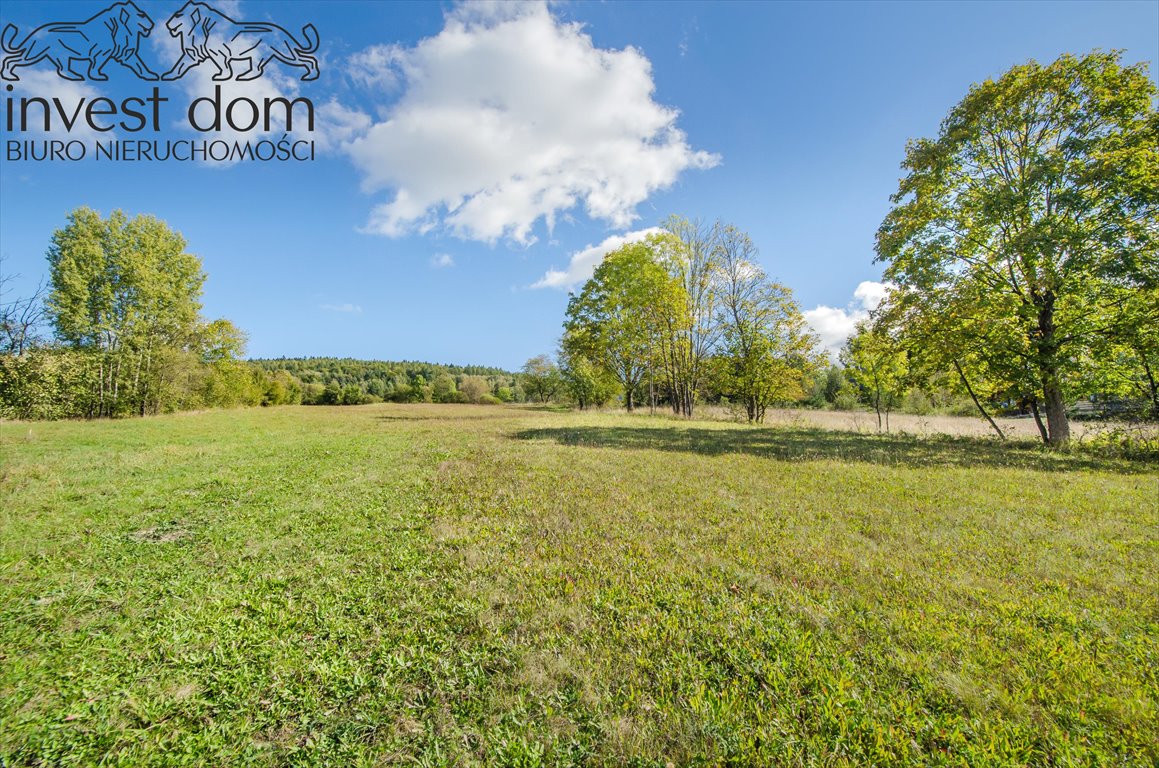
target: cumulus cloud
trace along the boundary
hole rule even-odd
[[[397,79],[404,92],[379,121],[347,145],[347,152],[362,174],[366,192],[390,190],[391,198],[373,209],[364,231],[393,237],[443,227],[460,237],[489,242],[505,237],[524,244],[535,242],[530,230],[542,218],[551,229],[558,217],[581,205],[590,217],[624,229],[636,219],[635,207],[656,191],[671,186],[686,169],[713,167],[720,157],[693,149],[676,125],[678,111],[655,102],[651,64],[642,53],[631,47],[618,51],[597,48],[579,24],[559,22],[545,4],[470,3],[448,13],[443,31],[411,48],[374,47],[353,56],[347,69],[353,81],[381,85]]]
[[[451,268],[455,263],[452,256],[446,253],[441,253],[433,256],[430,261],[430,266],[435,269]]]
[[[660,228],[653,227],[624,234],[610,236],[597,245],[590,245],[571,255],[569,263],[564,270],[549,269],[542,278],[530,286],[534,289],[545,288],[554,288],[562,290],[569,290],[587,281],[593,274],[596,268],[607,254],[626,244],[642,240],[650,235],[662,232]]]
[[[888,292],[889,286],[885,283],[870,281],[862,281],[855,289],[853,299],[845,308],[839,308],[821,305],[804,312],[805,319],[821,339],[822,345],[834,361],[849,337],[854,333],[857,323],[869,317],[870,313],[877,308]]]
[[[323,304],[319,305],[319,309],[330,312],[350,314],[361,314],[363,311],[362,306],[351,303],[343,303],[339,304]]]
[[[862,281],[857,287],[854,292],[854,300],[868,312],[874,312],[887,295],[890,289],[889,284],[872,281]]]

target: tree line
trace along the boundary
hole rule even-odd
[[[975,86],[944,120],[938,138],[910,141],[892,208],[877,233],[876,252],[890,290],[880,308],[859,327],[840,354],[844,375],[888,430],[889,413],[913,393],[949,388],[966,396],[1002,437],[993,413],[1029,412],[1046,444],[1058,446],[1068,441],[1070,412],[1083,404],[1114,413],[1159,419],[1159,119],[1155,107],[1157,89],[1144,64],[1123,66],[1120,51],[1064,57],[1046,66],[1032,61]],[[579,402],[605,400],[614,386],[630,411],[642,397],[690,417],[697,402],[716,398],[742,404],[748,421],[760,421],[770,403],[802,401],[802,384],[816,371],[820,357],[789,290],[769,278],[756,262],[756,249],[744,233],[720,222],[707,228],[673,216],[661,234],[611,252],[568,306],[560,357],[561,370]]]
[[[237,405],[260,400],[265,384],[242,361],[246,337],[230,320],[203,318],[201,296],[206,276],[197,257],[187,252],[184,238],[154,216],[129,216],[117,210],[106,219],[85,206],[69,214],[66,225],[54,233],[48,250],[49,280],[29,298],[5,300],[11,275],[0,280],[0,415],[24,418],[112,417],[153,414],[172,410]]]
[[[578,292],[570,295],[557,356],[532,357],[518,374],[492,368],[314,358],[244,361],[246,335],[229,321],[201,316],[204,272],[180,235],[152,216],[100,215],[85,207],[71,213],[49,247],[50,280],[31,297],[10,300],[0,271],[0,416],[21,418],[110,417],[219,406],[393,402],[565,402],[584,408],[616,402],[631,411],[643,404],[691,418],[700,403],[726,404],[749,422],[761,422],[770,406],[871,407],[886,430],[892,410],[959,412],[969,406],[1003,435],[993,415],[1025,412],[1034,418],[1044,442],[1056,446],[1068,441],[1070,412],[1078,406],[1159,419],[1159,125],[1157,89],[1144,64],[1123,66],[1120,52],[1095,53],[1042,65],[1032,61],[973,87],[943,121],[937,138],[909,141],[891,208],[876,235],[876,255],[889,290],[881,305],[844,346],[836,368],[820,351],[790,290],[766,274],[752,239],[735,226],[669,217],[660,232],[609,253]]]
[[[296,401],[308,405],[353,405],[383,402],[409,403],[422,402],[449,403],[482,403],[523,402],[527,399],[519,376],[495,367],[445,365],[416,361],[393,362],[314,357],[251,360],[251,364],[270,375],[288,375],[295,382],[299,395]]]

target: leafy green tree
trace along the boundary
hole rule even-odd
[[[632,411],[635,405],[635,394],[656,356],[658,327],[656,321],[657,307],[667,306],[672,292],[671,278],[655,257],[656,238],[627,244],[607,255],[578,295],[569,298],[563,345],[568,355],[578,355],[598,366],[620,385],[626,409]]]
[[[718,223],[711,227],[676,216],[669,216],[663,227],[671,236],[649,238],[654,258],[667,272],[670,279],[659,286],[653,299],[651,321],[657,332],[658,348],[666,375],[671,404],[675,413],[691,418],[706,372],[709,358],[717,343],[722,329],[716,313],[720,254],[728,237],[739,233]]]
[[[88,410],[88,398],[96,371],[89,356],[83,353],[58,347],[34,346],[23,350],[21,354],[8,353],[0,354],[0,418],[29,419],[54,419],[84,416]]]
[[[539,355],[526,361],[521,371],[522,387],[528,399],[544,403],[555,397],[562,383],[558,366],[548,355]]]
[[[88,351],[96,357],[98,370],[93,415],[114,415],[126,412],[143,413],[161,410],[164,373],[161,367],[171,350],[187,350],[195,345],[201,305],[200,299],[205,276],[198,258],[186,252],[186,241],[163,222],[151,216],[129,217],[117,210],[105,221],[93,210],[82,207],[70,214],[67,226],[55,233],[48,253],[51,291],[46,306],[59,338],[74,349]]]
[[[315,382],[303,384],[302,397],[302,404],[307,405],[316,405],[323,404],[322,401],[325,394],[326,387],[319,383]]]
[[[431,386],[431,396],[433,401],[437,403],[452,403],[456,401],[457,389],[454,377],[447,373],[442,373],[435,377]]]
[[[811,375],[817,364],[816,337],[809,333],[804,318],[789,289],[770,280],[756,261],[757,251],[749,236],[731,227],[722,227],[718,236],[719,260],[716,279],[719,308],[718,322],[723,336],[723,344],[718,360],[718,386],[723,394],[743,405],[749,422],[763,422],[767,407],[775,402],[802,399],[804,377]]]
[[[230,321],[225,319],[218,319],[206,324],[198,329],[196,343],[202,362],[209,363],[227,360],[234,361],[244,358],[247,342],[247,335]]]
[[[818,371],[813,375],[813,380],[808,399],[808,403],[811,407],[820,408],[831,407],[835,405],[838,395],[844,383],[844,372],[839,366],[829,365],[828,367]]]
[[[486,378],[482,376],[474,375],[468,375],[463,377],[459,387],[459,391],[466,401],[472,403],[476,404],[484,402],[484,399],[491,394],[491,389]]]
[[[896,341],[864,320],[858,325],[856,334],[849,339],[840,356],[848,376],[863,389],[876,413],[878,422],[878,431],[882,429],[884,416],[884,430],[889,432],[889,414],[899,403],[906,390],[908,369],[905,352]]]
[[[317,402],[322,405],[337,405],[341,403],[343,393],[342,388],[337,381],[331,381],[325,387],[323,391],[319,396]]]
[[[1092,346],[1091,355],[1093,360],[1098,362],[1099,379],[1098,391],[1125,399],[1133,399],[1145,404],[1142,409],[1151,420],[1159,420],[1159,285],[1141,290],[1122,290],[1111,324]]]
[[[887,300],[879,309],[877,323],[882,333],[894,330],[899,347],[906,350],[910,380],[928,384],[943,377],[947,371],[953,371],[960,386],[954,389],[968,394],[977,410],[1002,440],[1005,436],[985,404],[1003,400],[1029,403],[1044,441],[1047,433],[1037,406],[1036,389],[1026,383],[1033,380],[1025,357],[1009,356],[1006,351],[1025,342],[1018,329],[1007,317],[982,311],[986,296],[979,296],[970,305],[973,312],[964,316],[960,310],[965,288],[951,300],[951,292],[934,286],[923,295],[922,311],[917,311],[911,302]],[[895,298],[892,290],[888,298]]]
[[[191,403],[186,407],[215,407],[226,408],[257,405],[261,403],[264,387],[257,372],[245,363],[231,359],[220,359],[209,364],[203,369],[205,373],[200,390],[201,398],[199,402]],[[176,361],[171,361],[168,370],[169,375],[180,374],[183,367]]]
[[[594,406],[599,407],[611,400],[615,393],[616,383],[599,367],[578,353],[569,353],[565,342],[560,354],[560,370],[564,388],[581,410]]]
[[[1100,338],[1122,338],[1125,330],[1117,321],[1123,292],[1153,291],[1159,283],[1159,259],[1155,259],[1159,226],[1159,122],[1155,109],[1156,87],[1143,65],[1121,66],[1119,53],[1095,53],[1080,57],[1065,55],[1045,67],[1033,61],[974,87],[944,120],[938,138],[909,142],[903,167],[907,171],[877,238],[878,260],[889,263],[884,276],[897,286],[890,296],[895,318],[902,323],[937,312],[952,318],[937,336],[960,360],[970,359],[1014,393],[1029,399],[1037,414],[1040,401],[1046,411],[1045,441],[1057,447],[1070,437],[1066,401],[1094,389],[1099,363],[1091,351]]]
[[[303,386],[301,382],[286,370],[280,370],[267,373],[257,368],[258,377],[257,377],[261,390],[260,405],[265,406],[271,406],[302,403],[304,399]]]

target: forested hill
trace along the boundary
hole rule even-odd
[[[493,398],[503,401],[522,401],[523,393],[515,374],[496,367],[447,365],[417,361],[370,361],[345,358],[312,357],[305,358],[253,359],[250,364],[267,374],[292,378],[287,384],[300,388],[302,402],[306,404],[325,404],[334,403],[355,404],[385,400],[400,402],[428,401],[443,402],[479,402]]]
[[[286,370],[304,383],[328,383],[333,380],[343,385],[378,379],[390,379],[400,375],[410,379],[420,376],[429,381],[442,372],[452,375],[511,376],[515,374],[497,367],[470,365],[460,366],[407,360],[399,361],[360,360],[350,358],[309,357],[303,358],[250,359],[251,363],[268,372]]]

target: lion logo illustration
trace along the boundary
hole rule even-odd
[[[239,82],[258,79],[271,59],[306,69],[301,81],[315,80],[319,75],[318,61],[311,54],[316,51],[319,43],[317,32],[313,25],[307,24],[301,31],[308,45],[300,45],[290,33],[276,24],[236,21],[206,4],[192,0],[171,16],[166,24],[171,36],[179,38],[182,50],[181,59],[161,78],[168,80],[179,79],[190,69],[206,61],[211,62],[217,71],[212,77],[215,82],[234,79],[232,61],[248,60],[248,69],[235,77]]]
[[[140,38],[149,36],[154,24],[153,20],[132,2],[118,2],[83,22],[50,23],[36,28],[17,46],[13,44],[17,33],[16,25],[7,24],[0,34],[0,46],[4,54],[0,67],[0,77],[6,80],[20,80],[15,71],[17,67],[30,66],[48,58],[55,66],[58,74],[67,80],[80,81],[86,79],[85,75],[73,69],[73,62],[88,61],[87,80],[104,81],[109,78],[103,71],[109,61],[118,61],[144,80],[157,80],[158,76],[143,63],[138,52]]]

